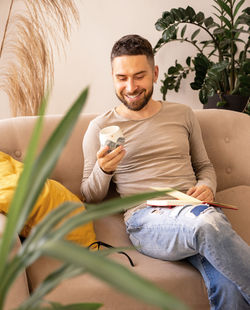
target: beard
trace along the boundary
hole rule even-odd
[[[142,92],[144,94],[143,98],[141,98],[136,101],[131,103],[132,102],[127,101],[125,95],[123,94],[118,94],[116,91],[116,95],[119,100],[130,110],[135,111],[139,111],[143,109],[148,103],[152,96],[153,92],[153,85],[152,87],[148,93],[147,95],[145,89],[139,91],[139,92],[137,91],[131,94],[128,95],[133,96]]]

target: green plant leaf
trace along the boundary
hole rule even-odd
[[[215,53],[217,49],[216,48],[214,49],[209,53],[208,58],[210,58],[213,54],[214,56],[214,52]]]
[[[181,36],[183,39],[187,26],[187,25],[184,25],[184,26],[181,31]]]
[[[188,16],[185,9],[180,7],[179,9],[178,7],[178,11],[181,17],[182,22],[183,21],[187,21],[188,20]]]
[[[165,43],[170,41],[171,40],[176,38],[176,27],[175,25],[171,25],[173,26],[169,26],[164,32],[163,31],[162,38]]]
[[[191,22],[195,21],[196,14],[194,9],[192,7],[188,6],[186,9],[186,14],[188,15],[189,19]]]
[[[125,210],[149,199],[163,195],[167,194],[167,191],[160,191],[158,192],[151,192],[134,195],[121,198],[116,198],[102,202],[98,204],[85,204],[87,210],[72,217],[67,220],[58,228],[53,232],[53,238],[57,240],[61,238],[73,229],[90,221],[96,220],[103,217]],[[52,237],[49,238],[52,239]]]
[[[83,205],[82,204],[74,202],[65,202],[52,211],[41,221],[33,228],[29,236],[28,236],[23,244],[22,249],[21,247],[20,255],[24,254],[29,251],[29,248],[33,248],[31,249],[34,250],[36,244],[37,245],[39,246],[39,241],[43,239],[45,235],[49,232],[57,225],[71,212],[76,209],[81,207]],[[83,213],[85,211],[84,207],[83,209]]]
[[[189,55],[186,60],[186,63],[189,67],[191,63],[191,57]]]
[[[66,305],[59,305],[58,307],[54,307],[53,309],[58,310],[97,310],[101,308],[102,306],[102,304],[98,303],[76,303],[78,304]]]
[[[214,64],[211,68],[210,71],[214,71],[217,76],[218,71],[219,72],[223,72],[222,71],[227,68],[228,64],[228,62],[226,61],[222,61],[222,62]]]
[[[58,310],[97,310],[101,308],[102,306],[102,304],[98,303],[76,303],[78,304],[66,305],[59,305],[51,309]],[[52,305],[53,307],[53,302]]]
[[[220,35],[225,34],[226,31],[225,28],[223,28],[219,27],[221,28],[216,28],[213,32],[214,35]]]
[[[249,97],[250,95],[250,90],[249,86],[245,87],[239,87],[240,94],[244,96]]]
[[[219,17],[221,21],[225,23],[229,29],[232,29],[233,26],[229,19],[228,20],[225,16],[221,16]]]
[[[67,264],[65,264],[59,268],[48,275],[44,281],[33,291],[31,295],[28,299],[23,302],[21,306],[19,306],[18,310],[29,310],[39,306],[39,305],[42,301],[42,298],[46,295],[59,284],[60,284],[61,281],[83,273],[84,272],[84,268],[75,267],[71,265]]]
[[[205,25],[207,28],[213,24],[213,18],[211,17],[207,18],[204,20]]]
[[[190,83],[191,88],[195,90],[201,89],[203,85],[206,75],[210,65],[210,63],[206,56],[205,56],[202,54],[197,54],[193,61],[194,62],[195,70],[195,75],[194,82]]]
[[[162,19],[166,19],[170,14],[170,12],[168,11],[163,11],[162,15]]]
[[[250,16],[248,12],[248,14],[244,13],[242,15],[238,16],[238,18],[236,20],[235,25],[244,24],[250,27]]]
[[[194,90],[199,90],[200,88],[200,83],[197,83],[194,82],[190,83],[191,88]]]
[[[40,306],[27,308],[27,310],[96,310],[100,309],[101,306],[102,308],[102,304],[96,303],[80,303],[68,305],[63,305],[59,303],[56,303],[50,302],[50,306]],[[16,309],[19,310],[19,309],[20,308]]]
[[[172,75],[173,74],[178,73],[178,71],[175,66],[171,66],[168,70],[168,74]]]
[[[156,54],[157,51],[165,44],[162,38],[160,38],[153,49],[154,54]]]
[[[214,14],[220,21],[221,19],[221,15],[219,15],[215,13]]]
[[[121,265],[104,257],[102,257],[79,246],[65,241],[60,241],[54,242],[50,241],[43,246],[43,251],[45,255],[49,255],[79,267],[84,267],[95,276],[103,280],[118,289],[128,294],[147,302],[163,308],[164,309],[179,310],[188,308],[183,304],[167,293],[134,273],[131,273],[128,269]],[[99,269],[95,267],[99,265]]]
[[[88,89],[85,89],[80,95],[75,102],[56,129],[55,130],[43,149],[41,153],[35,162],[32,172],[28,189],[29,193],[26,198],[25,204],[22,209],[22,213],[20,214],[17,229],[18,233],[21,230],[25,223],[26,219],[37,199],[43,187],[45,182],[49,176],[57,161],[60,155],[62,150],[66,143],[74,127],[74,125],[79,115],[86,100],[88,92]]]
[[[207,91],[205,88],[201,88],[203,89],[200,89],[199,94],[199,99],[202,104],[206,104],[208,100],[208,96]]]
[[[249,75],[250,73],[250,59],[247,59],[247,60],[243,62],[242,71],[247,74]]]
[[[32,208],[47,178],[54,167],[57,159],[61,153],[61,151],[65,144],[73,128],[75,122],[80,113],[81,110],[86,99],[88,90],[86,88],[82,93],[56,129],[43,150],[34,164],[34,159],[39,138],[42,127],[41,124],[43,118],[39,118],[34,131],[27,153],[22,174],[18,183],[17,188],[12,201],[7,222],[7,226],[5,230],[1,245],[1,249],[0,256],[1,260],[0,269],[0,279],[1,277],[0,292],[1,297],[0,304],[0,308],[2,307],[9,284],[20,271],[20,269],[15,269],[15,265],[12,271],[12,279],[8,278],[9,274],[5,272],[6,262],[11,243],[16,236],[15,233],[20,231],[25,223],[26,219]],[[21,265],[17,256],[17,261],[14,263],[18,266]],[[6,280],[7,287],[3,286]],[[35,256],[39,256],[39,252],[37,252]],[[34,257],[30,257],[29,259],[34,259]]]
[[[170,10],[170,12],[172,15],[175,21],[180,21],[181,19],[181,15],[178,9],[173,8],[173,9]]]
[[[247,103],[245,108],[243,112],[249,115],[250,115],[250,102],[248,98],[248,103]]]
[[[216,105],[216,106],[220,108],[220,107],[224,107],[227,103],[226,101],[218,101]]]
[[[231,9],[226,3],[226,1],[221,0],[217,0],[217,2],[223,11],[224,10],[231,18],[233,15]]]
[[[5,273],[4,267],[7,260],[8,254],[10,250],[16,236],[16,227],[19,220],[20,215],[22,206],[24,201],[27,194],[27,188],[32,170],[32,166],[34,161],[40,135],[42,130],[43,118],[47,98],[45,97],[41,106],[40,116],[35,126],[31,139],[30,146],[27,152],[24,162],[24,166],[25,168],[20,177],[20,179],[9,209],[9,214],[3,236],[0,241],[0,262],[1,260],[0,269],[0,278],[2,279],[4,271]],[[23,189],[26,188],[26,191]],[[1,300],[0,303],[1,306]]]
[[[216,9],[219,13],[221,16],[221,9],[217,7],[214,5],[211,6]],[[213,14],[217,16],[219,15]],[[216,2],[216,1],[215,0],[215,2]]]
[[[208,97],[211,97],[215,95],[215,89],[213,88],[209,88],[211,89],[208,89],[207,93]]]
[[[245,0],[243,0],[239,1],[239,2],[236,6],[234,11],[233,14],[234,18],[236,16],[239,10],[242,6],[244,4]]]
[[[205,17],[203,12],[200,12],[196,15],[195,20],[198,24],[202,24],[204,21]]]
[[[244,12],[242,13],[247,13],[245,14],[250,15],[250,7],[248,7],[242,11]]]
[[[161,31],[165,30],[169,25],[166,21],[165,19],[161,18],[155,23],[155,26],[156,30]]]
[[[200,33],[200,29],[198,29],[192,34],[191,39],[191,40],[195,40],[193,39]]]

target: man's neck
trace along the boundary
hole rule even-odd
[[[129,109],[123,104],[121,104],[117,107],[116,108],[116,112],[120,115],[128,119],[135,120],[140,120],[145,119],[151,117],[160,111],[162,104],[160,101],[156,101],[151,99],[148,103],[142,110],[138,111],[134,111]]]

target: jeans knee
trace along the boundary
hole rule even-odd
[[[207,232],[219,232],[225,229],[228,229],[230,225],[229,223],[223,214],[216,212],[209,212],[211,213],[207,213],[200,215],[197,219],[196,225],[196,229],[197,231],[201,230]]]

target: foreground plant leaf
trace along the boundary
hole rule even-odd
[[[71,133],[87,97],[88,89],[85,89],[80,95],[53,133],[37,160],[34,162],[40,135],[42,129],[43,113],[44,115],[45,104],[43,106],[42,116],[37,121],[27,152],[24,163],[24,168],[17,186],[9,211],[6,227],[0,245],[0,277],[1,281],[0,286],[0,309],[2,309],[8,287],[1,285],[4,281],[6,276],[5,269],[9,253],[16,238],[16,234],[20,232],[42,189],[46,180],[56,164],[57,160]],[[16,271],[12,276],[16,275],[21,271]],[[8,279],[7,282],[14,281],[14,279]]]
[[[80,303],[68,305],[64,305],[57,303],[50,303],[51,305],[47,307],[42,307],[44,306],[38,307],[30,307],[25,309],[30,310],[96,310],[100,309],[101,306],[102,308],[102,304],[96,303]],[[19,308],[17,309],[19,310]]]
[[[49,241],[44,245],[42,250],[44,254],[64,261],[75,266],[86,268],[88,272],[123,292],[140,299],[146,302],[157,306],[167,310],[187,310],[187,307],[175,298],[153,284],[134,273],[130,272],[127,268],[117,263],[79,246],[75,244],[65,241]]]

